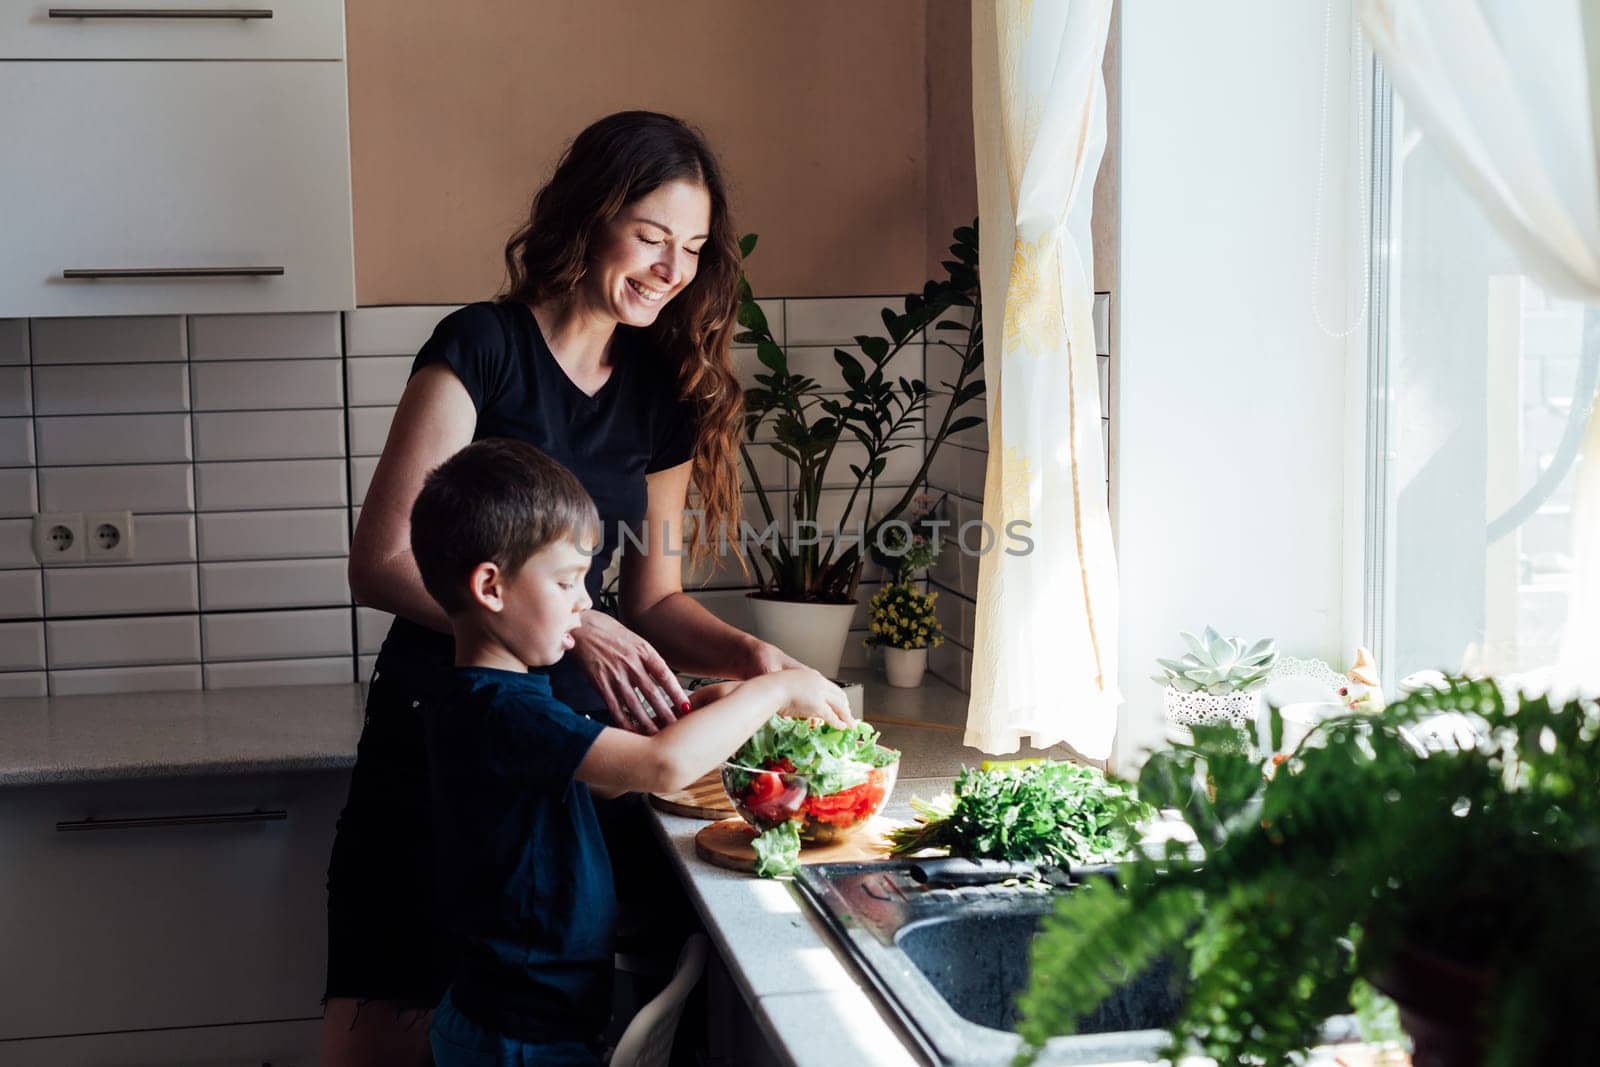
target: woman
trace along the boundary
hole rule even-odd
[[[737,530],[740,502],[736,461],[743,400],[729,361],[741,263],[718,164],[700,136],[679,120],[650,112],[624,112],[598,121],[577,136],[506,249],[509,291],[496,302],[468,305],[443,320],[417,357],[354,533],[348,574],[357,601],[397,615],[375,665],[349,798],[341,816],[329,871],[329,971],[321,1063],[332,1065],[428,1063],[428,1014],[449,981],[449,946],[432,916],[431,831],[420,708],[433,682],[453,661],[446,616],[424,590],[409,548],[409,512],[425,473],[480,436],[514,436],[530,441],[575,472],[598,505],[605,533],[585,583],[594,602],[620,541],[619,618],[585,611],[571,651],[550,672],[556,696],[587,715],[607,714],[618,725],[652,733],[689,705],[671,669],[737,679],[799,665],[782,652],[718,620],[681,589],[683,517],[692,480],[706,516],[693,529],[692,555],[703,558],[719,529]],[[619,892],[627,897],[629,873],[619,869]],[[614,859],[626,863],[629,848],[613,848]]]

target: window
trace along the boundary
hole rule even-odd
[[[1582,305],[1551,299],[1518,270],[1515,258],[1433,144],[1405,118],[1402,105],[1379,91],[1374,128],[1376,245],[1388,253],[1375,258],[1369,377],[1368,556],[1367,627],[1387,677],[1397,679],[1418,669],[1474,667],[1499,673],[1536,671],[1555,662],[1572,586],[1571,531],[1573,475],[1586,399],[1593,395],[1599,349],[1590,315]]]

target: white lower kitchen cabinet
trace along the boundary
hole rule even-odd
[[[6,204],[0,234],[0,318],[347,310],[355,304],[345,64],[341,62],[75,61],[0,61],[0,203]]]
[[[192,1067],[314,1067],[321,1034],[321,1019],[312,1020],[58,1038],[0,1042],[0,1067],[150,1067],[179,1064]]]
[[[347,792],[348,771],[0,788],[0,941],[6,960],[0,968],[0,1064],[203,1063],[311,1063],[324,976],[326,870],[336,819]]]

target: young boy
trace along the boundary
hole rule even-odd
[[[488,438],[464,448],[428,476],[411,512],[411,544],[426,589],[451,617],[456,657],[452,685],[426,708],[440,906],[462,949],[456,977],[434,1014],[430,1041],[438,1065],[598,1064],[595,1041],[608,1021],[615,903],[611,868],[590,796],[634,791],[668,791],[685,787],[726,759],[773,713],[851,724],[846,696],[813,670],[792,670],[695,691],[696,711],[648,737],[601,725],[554,699],[547,676],[527,670],[559,661],[590,602],[583,581],[591,560],[582,549],[599,538],[597,511],[575,476],[529,444]]]

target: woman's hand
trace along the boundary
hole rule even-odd
[[[576,658],[606,704],[614,723],[620,728],[652,735],[692,707],[675,675],[652,645],[615,619],[593,608],[582,613],[582,625],[573,631],[574,649],[567,654]]]
[[[784,652],[776,646],[752,637],[747,647],[742,665],[742,677],[747,679],[778,671],[809,668]]]

